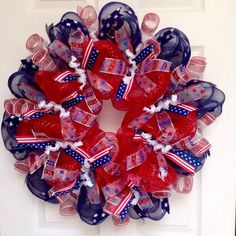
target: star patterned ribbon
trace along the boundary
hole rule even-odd
[[[117,91],[116,95],[116,99],[118,100],[123,99],[121,98],[127,99],[129,93],[132,87],[132,86],[134,79],[138,80],[139,84],[141,85],[140,87],[146,92],[150,93],[153,88],[155,88],[154,84],[145,74],[156,71],[169,72],[171,63],[167,61],[156,59],[149,59],[154,55],[155,51],[153,50],[154,46],[151,44],[145,48],[135,57],[131,60],[136,63],[137,67],[134,77],[131,78],[128,83],[124,82],[124,80],[123,79]],[[118,70],[117,66],[113,65],[112,69],[107,65],[106,69],[107,71],[105,72],[105,68],[104,66],[102,67],[103,73],[111,73],[113,74]],[[129,76],[129,70],[127,65],[119,63],[119,66],[126,66],[127,70],[128,70],[125,74]],[[145,77],[145,82],[147,83],[142,83],[143,79],[142,77]],[[103,62],[107,64],[107,61]]]
[[[176,151],[172,150],[164,154],[164,156],[175,163],[186,171],[191,174],[194,174],[198,168],[202,165],[198,158],[188,152],[184,151],[185,150],[180,150]]]
[[[98,152],[97,154],[92,156],[84,150],[81,148],[72,149],[70,148],[66,148],[65,151],[67,154],[73,158],[78,162],[83,165],[85,164],[85,160],[89,160],[87,161],[92,165],[90,166],[94,169],[100,166],[105,164],[111,160],[112,159],[110,155],[109,156],[110,148],[107,148]]]

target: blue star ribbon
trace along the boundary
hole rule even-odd
[[[82,181],[80,178],[78,178],[73,185],[73,186],[68,188],[68,187],[63,190],[62,190],[55,192],[51,193],[52,195],[53,196],[57,196],[55,197],[65,195],[70,193],[75,190],[78,190],[80,188]]]
[[[82,165],[84,165],[85,161],[86,158],[91,165],[91,168],[94,169],[99,167],[105,164],[111,160],[112,158],[109,154],[110,148],[105,148],[107,149],[102,150],[96,154],[92,156],[80,148],[72,149],[68,147],[68,148],[65,149],[65,152],[74,159]]]
[[[154,46],[151,44],[149,45],[142,50],[142,51],[132,60],[136,62],[136,64],[139,64],[149,57],[153,52],[153,50]]]
[[[68,108],[77,104],[78,104],[84,100],[86,98],[82,95],[79,95],[75,98],[71,99],[67,101],[62,102],[62,107],[64,108]]]
[[[167,212],[169,215],[170,211],[170,208],[168,198],[165,198],[161,200],[161,204],[162,210]]]
[[[122,99],[123,96],[125,92],[127,85],[128,84],[125,84],[122,80],[121,84],[120,84],[116,94],[116,99],[118,100]]]
[[[191,174],[193,174],[199,169],[202,164],[199,160],[199,158],[198,158],[189,152],[182,150],[176,150],[174,151],[170,151],[164,154],[164,156],[175,163],[179,166],[186,171]]]

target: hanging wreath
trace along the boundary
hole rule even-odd
[[[2,125],[2,135],[6,147],[16,159],[15,168],[26,175],[26,184],[30,191],[39,198],[50,203],[59,203],[61,215],[70,215],[78,213],[81,219],[91,225],[101,224],[110,214],[115,225],[125,225],[131,217],[135,219],[146,218],[159,221],[169,210],[169,199],[171,192],[187,193],[191,191],[194,174],[201,169],[209,153],[210,144],[202,135],[202,130],[213,122],[221,113],[225,96],[213,83],[202,81],[202,76],[206,66],[206,60],[202,57],[190,57],[191,51],[189,40],[183,32],[173,27],[163,29],[155,34],[160,18],[154,13],[145,14],[140,28],[136,14],[126,3],[110,2],[103,7],[99,13],[98,17],[93,7],[78,8],[78,13],[66,12],[56,25],[52,24],[46,27],[49,43],[36,33],[27,40],[26,47],[31,53],[21,64],[19,70],[10,76],[8,83],[9,88],[15,97],[5,101],[5,112]],[[127,111],[118,133],[106,132],[100,129],[97,120],[104,99],[110,99],[116,110]]]

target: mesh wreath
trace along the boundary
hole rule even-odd
[[[172,191],[186,194],[191,191],[194,174],[201,169],[208,155],[211,145],[202,135],[202,130],[213,122],[221,113],[225,97],[223,92],[210,82],[201,81],[206,65],[206,60],[202,57],[192,57],[189,40],[184,33],[174,27],[164,28],[155,34],[160,18],[154,13],[145,14],[140,28],[134,11],[128,5],[118,2],[110,2],[103,7],[97,16],[95,9],[91,6],[77,9],[78,13],[68,12],[63,15],[59,23],[46,26],[49,43],[37,34],[31,35],[25,44],[31,55],[22,60],[19,70],[10,76],[8,83],[9,88],[15,97],[5,101],[5,112],[2,124],[2,135],[6,147],[16,159],[15,168],[26,175],[26,184],[30,191],[39,198],[50,203],[60,204],[60,214],[67,215],[78,213],[81,219],[91,225],[101,224],[110,214],[115,225],[123,225],[129,222],[129,218],[137,219],[144,218],[159,220],[170,211],[168,199]],[[114,108],[127,112],[117,133],[105,132],[99,128],[97,120],[104,99],[111,99]]]

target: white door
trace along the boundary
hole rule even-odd
[[[59,236],[63,235],[74,236],[106,236],[110,235],[129,236],[133,235],[138,236],[144,235],[151,236],[230,236],[234,236],[235,188],[235,164],[236,102],[236,79],[235,75],[236,59],[236,0],[131,0],[123,2],[131,5],[137,12],[140,22],[144,14],[150,11],[156,12],[161,18],[160,29],[171,25],[180,29],[189,37],[194,55],[204,55],[208,62],[205,78],[214,83],[225,92],[227,96],[223,114],[215,123],[206,130],[205,135],[213,145],[211,157],[207,161],[202,172],[196,175],[192,193],[187,196],[177,194],[170,199],[172,213],[159,222],[153,222],[149,220],[131,221],[129,225],[119,228],[112,225],[111,219],[99,226],[89,226],[81,222],[77,216],[71,217],[63,217],[59,215],[57,206],[47,204],[33,197],[29,192],[24,182],[24,176],[16,172],[13,167],[14,162],[11,154],[6,151],[1,140],[0,182],[0,236]],[[57,22],[63,12],[76,9],[77,4],[86,5],[86,1],[64,0],[14,0],[8,1],[0,0],[0,40],[1,46],[0,63],[1,113],[3,113],[3,100],[12,96],[7,88],[7,80],[10,74],[16,70],[19,64],[19,60],[27,55],[24,45],[28,36],[36,32],[46,37],[44,27],[46,23]],[[99,9],[108,1],[98,0],[87,1]]]

